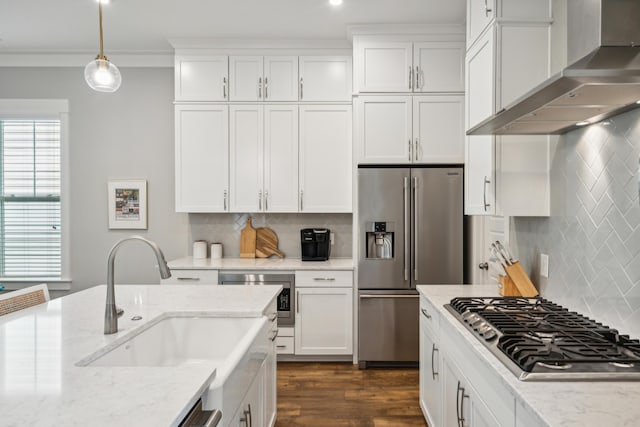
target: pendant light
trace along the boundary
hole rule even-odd
[[[100,41],[100,52],[96,58],[87,64],[84,71],[85,79],[88,85],[94,90],[101,92],[115,92],[120,86],[122,81],[120,72],[116,66],[108,60],[104,54],[103,45],[102,12],[102,4],[103,0],[98,0],[99,6],[99,19]]]

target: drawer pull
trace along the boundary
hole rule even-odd
[[[281,349],[285,349],[288,347],[285,345],[277,345],[276,348]]]
[[[177,277],[177,280],[180,281],[200,281],[200,278],[196,277]]]
[[[278,314],[277,313],[273,313],[269,319],[272,322],[276,320],[278,316]]]
[[[428,319],[431,319],[432,317],[432,316],[428,314],[427,310],[423,308],[421,308],[421,311],[424,316]]]
[[[337,280],[333,277],[323,277],[325,278],[318,277],[314,277],[313,280],[316,281],[334,281]]]
[[[271,337],[269,337],[270,341],[275,341],[275,340],[278,335],[278,331],[276,329]]]

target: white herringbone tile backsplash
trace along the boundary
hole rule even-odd
[[[636,110],[611,118],[608,124],[597,124],[562,136],[557,145],[551,171],[551,216],[547,218],[514,218],[511,241],[516,245],[520,257],[540,289],[543,296],[640,339],[640,214],[639,195],[640,173],[640,111]],[[538,260],[540,252],[549,254],[549,278],[543,280],[538,274]]]

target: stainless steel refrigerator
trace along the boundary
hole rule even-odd
[[[358,170],[358,269],[359,311],[358,344],[359,366],[364,369],[369,365],[417,362],[419,355],[419,300],[415,285],[428,284],[462,284],[464,268],[463,259],[464,233],[463,200],[463,167],[374,167],[360,166]]]

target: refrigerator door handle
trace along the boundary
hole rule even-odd
[[[409,263],[410,233],[409,227],[410,223],[409,214],[409,178],[405,176],[403,179],[403,194],[404,208],[403,212],[404,218],[404,250],[403,254],[404,268],[404,280],[407,281],[409,280],[409,273],[410,267]]]
[[[359,297],[362,299],[379,299],[400,298],[417,298],[420,296],[417,294],[365,294],[361,294]]]
[[[413,256],[414,275],[413,279],[417,284],[418,276],[418,245],[418,238],[419,234],[418,223],[419,214],[418,209],[419,205],[418,200],[418,177],[414,175],[413,180],[413,211],[412,209],[413,218],[412,220],[414,232],[412,258]]]

